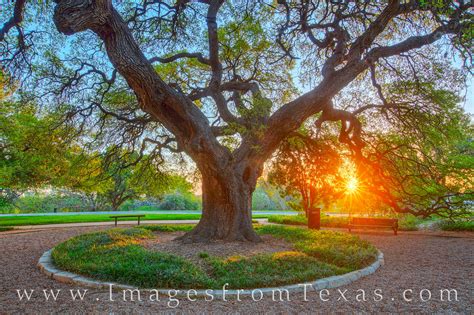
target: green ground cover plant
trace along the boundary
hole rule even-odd
[[[267,287],[279,285],[299,283],[348,272],[367,266],[376,259],[377,251],[370,243],[350,234],[331,231],[315,231],[294,227],[278,226],[274,225],[256,226],[259,235],[267,234],[283,239],[293,245],[294,249],[270,254],[258,254],[250,256],[217,257],[202,251],[198,256],[205,267],[179,256],[167,253],[149,250],[142,246],[141,242],[155,237],[154,231],[165,232],[187,231],[192,229],[192,225],[152,225],[125,229],[114,229],[77,236],[55,247],[52,253],[54,264],[61,269],[77,273],[106,281],[114,281],[146,288],[212,288],[217,289],[229,282],[229,288],[244,288]]]

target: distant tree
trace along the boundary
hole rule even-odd
[[[189,188],[189,184],[183,177],[169,173],[160,171],[158,166],[151,164],[147,156],[143,156],[137,161],[137,153],[125,153],[119,157],[102,153],[95,152],[87,155],[82,154],[76,157],[72,163],[70,171],[63,181],[63,185],[75,190],[80,191],[85,194],[87,199],[95,210],[102,209],[109,205],[111,209],[116,210],[128,200],[147,198],[159,198],[172,191]]]
[[[377,128],[365,134],[366,147],[359,152],[358,167],[368,189],[393,210],[400,213],[410,213],[414,215],[426,217],[432,215],[453,217],[472,213],[474,196],[474,127],[471,117],[465,113],[459,105],[460,99],[451,91],[437,89],[430,83],[405,82],[391,87],[389,97],[403,99],[405,105],[398,107],[399,114],[386,113],[390,118],[390,125],[385,125],[383,130]]]
[[[257,186],[252,196],[252,209],[255,210],[264,210],[275,209],[276,207],[275,203],[273,201],[267,193],[265,189],[257,184]]]
[[[287,210],[290,208],[288,204],[290,201],[290,196],[284,196],[280,194],[280,189],[276,186],[272,185],[268,180],[262,178],[257,182],[257,186],[254,194],[252,197],[252,210],[266,209],[283,210]],[[263,207],[259,205],[258,198],[256,198],[255,193],[260,193],[265,201],[265,203],[268,203],[268,207]]]
[[[54,114],[50,114],[40,117],[36,115],[37,106],[29,104],[22,104],[0,100],[0,156],[0,187],[12,190],[22,190],[28,188],[35,188],[53,183],[60,178],[67,171],[68,165],[67,155],[70,145],[67,139],[70,130],[63,126],[59,127],[55,124],[60,116]]]
[[[63,116],[55,112],[38,115],[38,107],[35,103],[23,102],[12,99],[12,87],[6,84],[7,79],[4,72],[0,70],[0,209],[14,206],[15,202],[24,190],[42,187],[57,181],[67,171],[68,165],[67,157],[70,144],[68,137],[72,130],[68,127],[57,123]]]
[[[86,148],[81,148],[74,135],[80,132],[71,125],[57,123],[64,117],[60,112],[45,112],[41,113],[37,104],[13,100],[4,83],[5,79],[0,71],[0,122],[0,188],[0,207],[10,204],[21,195],[21,191],[49,186],[64,187],[81,191],[93,210],[104,209],[108,204],[116,211],[125,201],[143,196],[158,197],[169,191],[189,185],[179,176],[167,174],[158,171],[158,167],[146,156],[140,156],[140,161],[137,160],[139,153],[129,152],[120,156],[103,154]]]
[[[312,211],[328,205],[336,201],[341,195],[345,191],[343,186],[346,179],[341,173],[342,164],[343,162],[342,157],[335,146],[338,141],[317,141],[309,135],[298,133],[289,138],[281,145],[276,157],[273,162],[271,170],[269,174],[269,181],[273,184],[281,188],[282,194],[291,196],[300,201],[297,208],[303,210],[306,216]]]
[[[183,191],[183,189],[179,189],[171,193],[166,194],[158,205],[158,208],[164,210],[200,210],[200,205],[198,200],[191,192],[187,191]]]

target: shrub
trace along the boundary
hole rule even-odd
[[[252,210],[288,210],[289,208],[285,199],[281,197],[277,189],[267,184],[265,185],[259,183],[253,193],[252,198]]]
[[[415,231],[419,229],[419,225],[430,220],[431,219],[425,219],[418,217],[415,216],[411,214],[406,214],[402,215],[399,215],[399,220],[398,222],[399,226],[399,230],[404,231]]]
[[[444,220],[446,221],[441,221],[439,224],[440,229],[446,231],[474,231],[474,220],[470,219],[469,220],[457,221],[450,221]]]
[[[271,199],[262,187],[257,187],[254,192],[252,196],[252,209],[276,209],[277,207],[275,203]]]
[[[183,193],[177,192],[177,193],[165,195],[162,202],[158,203],[158,208],[162,210],[200,210],[200,203],[194,195],[190,194]]]
[[[16,207],[19,208],[22,213],[45,213],[54,212],[55,208],[59,212],[69,212],[86,211],[90,210],[87,204],[81,196],[73,194],[62,195],[58,194],[53,194],[45,196],[35,195],[27,195],[19,198],[16,202]]]

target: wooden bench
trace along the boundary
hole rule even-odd
[[[350,233],[353,228],[360,227],[385,228],[389,228],[393,229],[395,235],[397,235],[398,227],[398,219],[378,218],[352,217],[348,226],[349,231]]]
[[[138,221],[138,225],[140,225],[140,218],[145,217],[145,215],[139,214],[135,215],[120,215],[110,216],[110,218],[114,218],[115,220],[115,226],[117,226],[118,222],[117,224],[118,218],[134,217],[137,217]]]

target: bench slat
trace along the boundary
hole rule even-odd
[[[355,227],[383,227],[390,228],[394,226],[392,225],[366,225],[354,224],[350,224],[350,226]]]
[[[145,217],[145,215],[143,214],[137,214],[135,215],[122,215],[110,216],[110,218],[114,218],[115,220],[115,226],[117,226],[118,222],[118,218],[122,218],[135,217],[138,219],[138,225],[140,225],[140,218]]]
[[[364,218],[356,217],[351,219],[351,223],[355,224],[359,224],[364,225],[362,224],[373,225],[387,225],[392,224],[398,222],[398,219],[377,218]]]
[[[352,228],[361,227],[366,227],[371,228],[369,227],[378,228],[392,228],[396,236],[397,235],[398,225],[398,219],[376,218],[372,218],[354,217],[353,219],[352,217],[348,226],[350,232]]]

